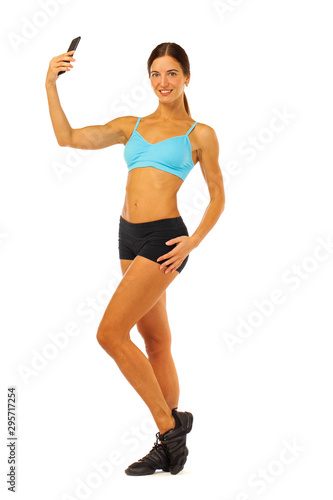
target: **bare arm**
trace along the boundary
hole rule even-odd
[[[220,168],[218,159],[219,155],[219,145],[215,130],[206,125],[201,132],[201,138],[202,145],[199,151],[199,163],[210,194],[210,201],[201,221],[198,227],[191,237],[195,247],[199,245],[202,240],[214,226],[220,217],[225,207],[225,194],[222,173]]]
[[[64,57],[70,60],[68,54],[72,54],[73,51],[54,57],[50,62],[45,84],[51,120],[55,135],[60,146],[67,146],[80,149],[101,149],[115,144],[124,143],[126,137],[123,130],[124,122],[125,117],[120,117],[113,120],[104,125],[89,126],[77,129],[71,127],[61,106],[56,85],[56,81],[58,77],[58,71],[62,70],[69,71],[72,66],[71,62],[65,62]]]
[[[71,134],[71,127],[62,109],[59,98],[56,85],[55,83],[53,84],[46,84],[47,98],[48,100],[49,110],[53,128],[59,145],[62,146],[66,145],[69,141]]]

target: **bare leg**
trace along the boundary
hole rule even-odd
[[[159,300],[149,312],[137,322],[137,329],[144,339],[147,354],[166,401],[170,409],[178,407],[179,399],[179,380],[173,358],[171,352],[171,333],[166,310],[166,290],[162,295]]]
[[[129,267],[114,293],[100,323],[97,334],[97,340],[109,355],[113,358],[124,375],[149,408],[160,432],[163,433],[175,426],[175,422],[155,374],[152,365],[143,353],[130,339],[129,333],[131,329],[156,303],[164,291],[179,273],[175,272],[166,274],[159,270],[159,264],[143,257],[137,256]]]
[[[179,401],[179,384],[178,377],[173,359],[171,354],[161,352],[154,355],[149,355],[149,360],[153,368],[156,377],[158,381],[165,399],[170,409],[178,407]]]
[[[160,432],[163,433],[174,427],[175,423],[170,409],[165,400],[159,384],[149,361],[139,348],[128,338],[123,340],[116,345],[108,342],[107,338],[100,336],[105,334],[100,333],[98,337],[99,342],[108,354],[114,359],[122,373],[137,392],[149,408]],[[120,334],[120,331],[114,332],[109,329],[108,334]]]

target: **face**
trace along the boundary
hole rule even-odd
[[[189,83],[190,77],[183,74],[181,66],[175,59],[170,56],[164,56],[155,59],[152,64],[150,78],[151,84],[158,98],[163,102],[171,102],[183,95],[185,83]],[[169,92],[162,93],[161,90],[171,91]]]

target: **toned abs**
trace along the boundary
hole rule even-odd
[[[123,218],[132,223],[137,223],[160,219],[176,217],[180,216],[177,204],[177,193],[183,181],[180,177],[164,171],[159,170],[153,167],[147,166],[148,167],[135,168],[128,173],[124,205],[121,214]],[[156,120],[145,117],[145,124],[147,128],[147,132],[143,129],[143,134],[149,138],[148,142],[157,142],[169,137],[177,135],[182,135],[191,125],[190,123],[178,129],[172,123],[171,127],[160,132],[161,137],[149,137],[149,130],[156,130],[158,123]],[[137,119],[133,117],[124,117],[124,146],[132,133]],[[197,145],[194,139],[192,156],[194,164],[198,161],[196,149]],[[192,134],[192,142],[195,136],[195,129]]]
[[[132,223],[137,223],[166,218],[178,217],[180,214],[177,205],[177,193],[183,182],[182,179],[172,174],[158,170],[150,166],[134,169],[128,173],[124,205],[121,214],[123,218]]]

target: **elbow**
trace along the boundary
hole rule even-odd
[[[58,140],[57,138],[58,145],[62,147],[72,147],[72,141],[70,139],[64,140],[63,138],[59,138]]]
[[[72,131],[70,131],[67,135],[66,133],[66,137],[63,136],[58,138],[57,136],[57,139],[58,145],[62,147],[73,147],[73,142],[72,137],[73,139]]]

